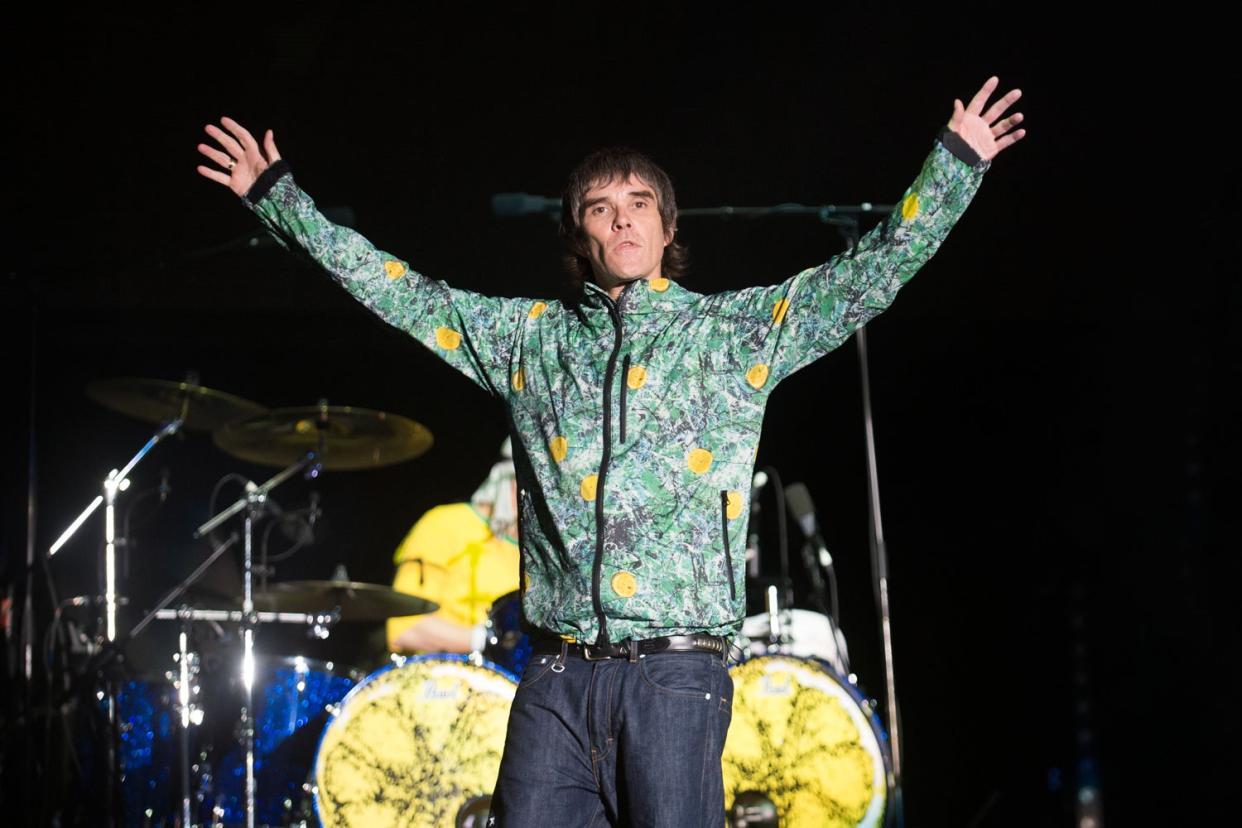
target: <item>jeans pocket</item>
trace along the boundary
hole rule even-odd
[[[533,656],[526,666],[519,684],[519,689],[529,688],[553,672],[553,668],[557,662],[557,657],[552,655]]]
[[[714,688],[713,661],[719,662],[719,657],[706,653],[670,653],[645,656],[640,662],[640,668],[643,679],[649,686],[662,693],[675,696],[711,700]]]

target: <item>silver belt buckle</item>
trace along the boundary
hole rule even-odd
[[[593,651],[598,652],[596,645],[583,644],[583,656],[585,661],[595,661],[606,660],[612,657],[611,654],[597,655],[593,655]]]

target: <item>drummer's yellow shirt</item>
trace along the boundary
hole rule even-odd
[[[434,616],[466,626],[473,626],[485,620],[491,604],[500,597],[519,588],[520,552],[515,539],[493,536],[487,522],[468,502],[437,506],[425,513],[412,528],[394,555],[397,571],[393,585],[395,590],[438,602],[439,608],[434,614],[390,618],[387,624],[388,646],[404,631],[425,618]]]

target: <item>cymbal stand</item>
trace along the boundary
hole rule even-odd
[[[243,538],[244,542],[244,587],[242,613],[243,635],[243,651],[241,671],[244,694],[244,705],[242,709],[242,729],[246,761],[245,806],[246,828],[254,828],[255,783],[254,768],[254,720],[253,689],[255,669],[254,648],[254,634],[260,619],[254,608],[252,588],[253,580],[253,525],[262,512],[264,503],[271,491],[300,472],[307,470],[316,477],[322,467],[318,461],[319,453],[312,451],[259,486],[248,482],[243,496],[194,531],[195,538],[204,536],[241,511],[245,510]],[[323,442],[321,430],[320,447]]]
[[[117,636],[117,608],[121,599],[117,592],[116,573],[116,549],[117,545],[115,513],[117,496],[129,488],[129,475],[142,459],[161,442],[180,431],[187,417],[189,398],[185,397],[178,417],[163,425],[120,470],[112,469],[103,482],[103,494],[94,498],[48,550],[49,558],[57,553],[102,503],[105,511],[104,602],[105,613],[103,623],[105,643],[115,643]],[[109,824],[117,819],[119,771],[117,763],[117,744],[119,737],[118,705],[115,683],[110,679],[105,681],[106,709],[110,737],[105,751],[108,783],[106,795]]]

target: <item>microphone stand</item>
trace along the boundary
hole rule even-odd
[[[901,738],[900,714],[896,695],[889,599],[889,578],[887,553],[882,524],[874,433],[867,340],[865,329],[860,327],[855,334],[858,346],[867,469],[869,519],[869,538],[876,600],[881,624],[882,649],[885,673],[886,706],[891,752],[891,766],[889,770],[889,782],[893,792],[891,824],[901,828],[904,824],[904,806],[902,789]],[[853,256],[860,240],[857,221],[837,225],[847,244],[847,254]],[[896,208],[890,205],[889,211]]]

